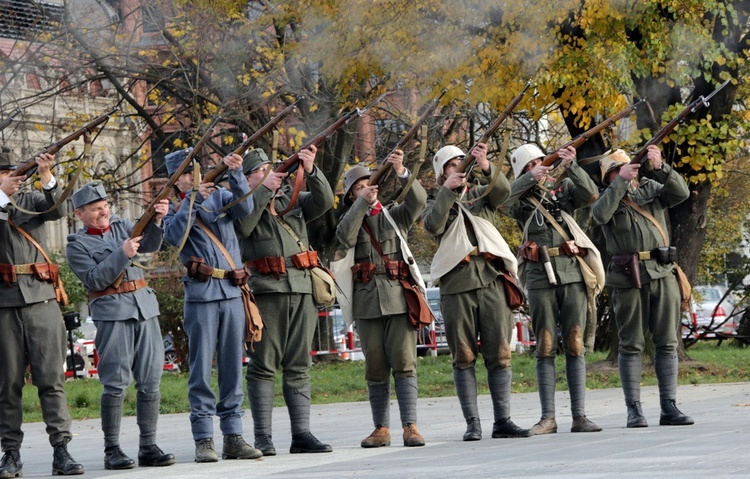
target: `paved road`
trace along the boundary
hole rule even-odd
[[[696,420],[696,425],[687,427],[659,427],[658,390],[654,387],[643,387],[644,411],[650,424],[649,428],[629,430],[625,428],[626,415],[621,391],[617,389],[588,391],[587,396],[587,415],[605,429],[602,433],[570,434],[569,398],[566,392],[557,392],[559,433],[552,435],[513,440],[491,438],[491,407],[489,396],[480,396],[479,403],[486,438],[478,442],[462,443],[464,427],[457,398],[421,399],[419,403],[419,427],[428,444],[421,448],[404,448],[396,435],[391,447],[365,450],[358,444],[372,429],[369,409],[366,402],[313,406],[311,419],[314,434],[334,447],[333,454],[289,455],[289,423],[285,408],[274,409],[275,444],[279,455],[254,461],[222,461],[212,464],[193,464],[194,447],[186,414],[165,415],[159,420],[159,445],[177,456],[177,465],[164,468],[138,468],[128,471],[106,471],[103,467],[103,441],[98,420],[75,421],[73,426],[75,437],[70,447],[73,456],[86,466],[86,478],[120,477],[125,478],[195,478],[216,477],[341,478],[349,477],[402,478],[516,477],[533,478],[663,478],[750,477],[750,383],[680,386],[677,405]],[[49,476],[51,469],[51,451],[42,423],[25,425],[26,435],[22,450],[25,477]],[[522,427],[530,427],[538,420],[539,407],[537,394],[529,393],[512,395],[513,420]],[[123,423],[122,448],[134,459],[137,453],[138,433],[134,418],[124,418]],[[398,423],[397,403],[392,400],[391,413],[394,424]],[[248,413],[245,438],[251,439],[252,425]]]

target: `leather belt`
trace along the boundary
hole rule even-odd
[[[20,264],[18,265],[14,265],[16,275],[17,274],[31,275],[35,274],[35,273],[32,268],[33,268],[34,264]],[[41,263],[42,265],[47,264],[45,263]]]
[[[100,291],[90,291],[88,295],[89,300],[108,295],[127,293],[131,293],[148,286],[146,279],[137,279],[139,280],[134,280],[122,282],[118,288],[110,286]]]

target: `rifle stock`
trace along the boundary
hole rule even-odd
[[[477,144],[484,143],[484,144],[488,143],[491,137],[520,102],[531,84],[530,82],[527,82],[524,88],[511,102],[490,126],[485,132],[483,136],[478,140]],[[462,173],[470,169],[476,159],[470,152],[473,147],[472,147],[461,162],[456,168],[457,172]]]
[[[544,166],[556,166],[559,161],[559,150],[569,147],[577,148],[582,144],[592,137],[621,119],[631,114],[644,100],[639,100],[639,101],[609,118],[599,124],[579,135],[543,159],[542,164]]]
[[[242,156],[246,150],[277,125],[286,117],[294,111],[298,103],[304,99],[304,97],[300,97],[292,104],[287,107],[278,114],[237,147],[232,153]],[[228,168],[224,163],[220,163],[210,170],[204,175],[203,182],[213,182],[222,175]]]
[[[11,176],[30,176],[36,171],[37,167],[35,160],[36,157],[42,154],[49,154],[53,155],[58,152],[61,148],[82,136],[84,134],[90,132],[98,126],[106,122],[115,112],[119,111],[118,107],[115,108],[89,122],[79,129],[60,140],[47,146],[43,149],[32,155],[30,159],[18,165]]]
[[[133,228],[130,237],[133,238],[140,236],[156,214],[154,206],[161,201],[169,197],[174,186],[179,179],[185,172],[194,159],[206,143],[210,138],[216,125],[222,118],[216,117],[209,125],[207,129],[191,151],[171,176],[168,181],[154,197],[150,203],[145,207],[143,215],[138,219]]]
[[[405,146],[417,133],[422,124],[430,117],[438,106],[442,98],[446,93],[448,89],[443,89],[438,97],[432,100],[428,107],[392,150],[386,158],[391,154],[397,150],[403,150]],[[372,173],[370,179],[370,184],[375,185],[379,184],[384,176],[392,166],[388,161],[383,161],[377,170]]]
[[[15,117],[19,115],[22,111],[19,107],[16,110],[9,115],[1,122],[0,123],[0,131],[1,131],[8,127],[12,122]]]

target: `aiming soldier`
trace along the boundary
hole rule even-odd
[[[619,344],[618,363],[628,413],[627,428],[647,427],[640,400],[640,386],[642,367],[641,355],[645,346],[645,331],[651,332],[655,348],[654,366],[658,382],[661,408],[660,425],[692,425],[694,419],[683,414],[676,406],[676,395],[678,368],[677,348],[679,339],[677,333],[680,320],[681,294],[675,274],[676,249],[669,246],[666,232],[665,209],[676,205],[688,198],[689,191],[684,179],[669,165],[663,162],[659,148],[651,144],[646,152],[650,164],[638,182],[639,163],[632,163],[625,151],[617,150],[601,160],[601,176],[606,188],[592,207],[593,220],[602,226],[608,252],[613,256],[607,270],[606,280],[618,328]]]
[[[160,401],[160,383],[164,362],[163,340],[158,319],[159,309],[155,293],[147,284],[143,269],[133,265],[136,254],[159,251],[164,233],[160,224],[168,209],[167,199],[155,205],[156,216],[140,237],[131,238],[132,222],[110,214],[107,194],[101,182],[93,181],[78,189],[72,196],[75,213],[84,226],[76,234],[68,236],[67,257],[70,267],[89,291],[89,307],[97,329],[95,343],[99,358],[97,371],[104,390],[101,396],[101,422],[104,435],[105,469],[111,470],[132,469],[136,463],[121,450],[119,441],[123,404],[127,389],[134,379],[136,384],[136,415],[140,433],[139,439],[138,466],[167,466],[175,463],[175,455],[163,452],[155,443]]]
[[[390,381],[389,374],[393,373],[403,432],[404,446],[423,446],[425,442],[416,425],[417,416],[416,411],[418,392],[416,372],[417,366],[416,342],[417,330],[408,317],[408,309],[400,279],[409,275],[409,268],[405,260],[413,260],[403,250],[401,241],[425,208],[427,196],[419,182],[414,181],[402,203],[385,209],[378,200],[378,186],[369,184],[370,170],[357,165],[344,174],[344,203],[350,207],[337,226],[337,237],[345,248],[354,248],[354,291],[351,299],[354,317],[365,358],[365,377],[375,430],[360,443],[363,448],[390,446]],[[403,186],[409,181],[410,172],[403,166],[403,151],[396,150],[387,158]]]
[[[47,153],[35,158],[43,191],[19,192],[22,182],[26,179],[24,175],[12,176],[16,166],[11,159],[11,149],[3,145],[0,149],[0,260],[0,337],[4,338],[0,352],[0,442],[4,454],[0,462],[0,477],[5,478],[23,476],[23,466],[19,453],[23,438],[21,427],[23,418],[22,391],[27,363],[30,367],[32,383],[38,388],[43,417],[50,442],[54,449],[52,469],[54,475],[76,475],[84,473],[84,467],[73,460],[66,447],[71,438],[71,418],[67,407],[64,385],[64,367],[66,356],[65,327],[53,284],[57,280],[58,268],[45,257],[45,222],[62,218],[66,212],[64,206],[48,211],[60,198],[62,192],[50,170],[55,158]],[[23,213],[16,205],[26,210],[43,213],[38,215]]]
[[[297,203],[282,217],[271,212],[270,204],[273,200],[279,209],[289,207],[292,195],[287,187],[280,188],[287,173],[266,172],[271,166],[265,153],[259,148],[246,153],[243,167],[246,177],[246,185],[254,189],[255,210],[250,215],[238,220],[235,225],[241,244],[242,257],[252,272],[250,284],[265,325],[262,340],[249,349],[250,362],[247,369],[247,389],[254,426],[255,446],[266,456],[276,455],[276,451],[272,441],[272,416],[276,372],[281,368],[283,372],[282,391],[290,417],[292,438],[290,453],[324,453],[333,451],[331,446],[320,441],[310,432],[310,404],[311,394],[309,370],[311,363],[310,350],[317,322],[317,309],[313,300],[311,270],[319,264],[316,252],[309,249],[307,223],[321,216],[332,207],[334,198],[330,185],[319,169],[314,166],[316,147],[312,146],[299,151],[299,167],[296,174],[303,175],[309,191],[300,193]]]
[[[540,421],[530,429],[536,435],[556,433],[555,404],[556,373],[555,360],[558,343],[558,324],[561,331],[573,420],[571,432],[592,432],[601,431],[600,427],[585,417],[585,391],[586,371],[583,343],[583,335],[587,314],[587,288],[582,271],[581,257],[594,253],[590,240],[586,242],[588,249],[582,244],[581,238],[588,240],[571,215],[578,208],[591,204],[598,196],[598,189],[590,177],[575,161],[576,153],[573,147],[561,149],[558,155],[568,177],[558,183],[547,175],[551,167],[541,164],[545,155],[536,145],[526,144],[515,150],[510,160],[516,180],[511,184],[511,194],[503,208],[503,213],[516,220],[523,232],[523,244],[521,248],[521,279],[525,286],[536,343],[536,374],[542,412]]]

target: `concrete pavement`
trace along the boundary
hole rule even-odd
[[[86,467],[85,478],[192,478],[217,477],[340,478],[345,477],[404,478],[514,477],[595,478],[616,477],[645,478],[750,477],[750,383],[681,386],[678,391],[678,407],[696,420],[694,427],[659,427],[658,390],[654,387],[643,387],[642,398],[649,428],[625,429],[626,412],[620,389],[587,391],[587,416],[605,429],[601,433],[576,434],[568,433],[571,421],[568,392],[557,392],[558,434],[521,439],[491,439],[492,415],[489,396],[480,396],[479,404],[485,438],[477,442],[461,442],[465,426],[456,397],[419,400],[419,428],[428,443],[424,448],[406,448],[401,445],[400,428],[392,428],[393,446],[376,449],[362,449],[358,443],[373,430],[368,404],[363,402],[312,406],[312,431],[319,439],[332,445],[335,452],[327,454],[289,454],[290,436],[286,408],[274,409],[274,442],[279,455],[251,461],[221,461],[211,464],[193,463],[194,448],[187,414],[162,415],[159,424],[158,445],[177,456],[177,465],[163,468],[137,468],[127,471],[106,471],[103,466],[103,442],[99,420],[73,421],[74,439],[69,446],[72,456]],[[25,477],[50,476],[52,451],[42,423],[24,424],[26,436],[21,452]],[[538,420],[539,406],[537,393],[512,394],[512,418],[519,426],[530,427]],[[137,454],[138,432],[134,417],[123,418],[121,442],[124,452],[135,459]],[[252,443],[252,423],[248,412],[245,419],[245,438]],[[391,425],[398,425],[398,406],[394,399],[391,403]],[[221,438],[216,421],[217,449],[221,449]]]

